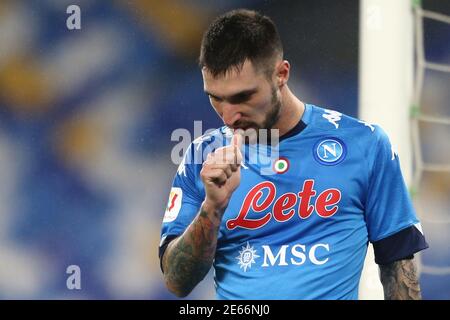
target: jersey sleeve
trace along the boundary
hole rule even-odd
[[[201,168],[201,159],[195,159],[199,157],[195,154],[195,146],[191,143],[185,154],[183,160],[180,164],[173,180],[172,186],[169,194],[161,229],[161,239],[159,249],[159,257],[161,258],[169,242],[176,237],[182,234],[187,227],[193,220],[197,214],[200,207],[204,199],[204,191],[200,188],[198,183],[199,175],[199,165]]]
[[[401,171],[399,159],[386,134],[380,127],[376,126],[373,133],[375,140],[374,145],[369,152],[369,177],[366,201],[366,217],[369,239],[373,244],[376,264],[386,264],[409,257],[415,253],[428,247],[414,209]]]

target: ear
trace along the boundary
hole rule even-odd
[[[290,63],[286,60],[282,60],[284,61],[279,62],[278,66],[276,67],[276,71],[277,83],[280,88],[286,84],[287,84],[289,78],[290,72]]]

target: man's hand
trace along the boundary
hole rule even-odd
[[[209,208],[223,213],[226,208],[233,193],[240,183],[240,167],[242,159],[242,154],[240,150],[243,142],[243,135],[237,130],[235,130],[231,144],[227,146],[219,148],[207,156],[200,174],[205,187],[206,196],[204,204]]]
[[[218,233],[223,213],[227,206],[232,194],[240,182],[240,164],[242,160],[240,149],[242,145],[243,137],[239,132],[235,132],[231,145],[220,148],[208,155],[201,171],[201,176],[206,192],[206,197],[197,215],[182,235],[170,242],[162,258],[165,282],[169,290],[179,297],[186,297],[192,290],[207,274],[214,260],[216,250]]]

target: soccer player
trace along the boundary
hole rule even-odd
[[[224,126],[195,140],[189,147],[174,179],[163,221],[159,254],[166,284],[169,290],[179,297],[185,297],[203,279],[213,265],[215,272],[216,296],[220,299],[357,299],[359,282],[369,240],[373,244],[386,299],[421,299],[421,294],[413,254],[428,247],[412,205],[401,173],[399,160],[386,135],[380,127],[299,100],[288,88],[290,65],[283,57],[283,50],[279,35],[271,19],[256,12],[247,10],[235,10],[218,17],[204,34],[199,61],[204,82],[204,88],[213,108],[224,122]],[[264,129],[275,129],[266,135],[272,139],[263,144]],[[269,156],[253,157],[254,152]],[[268,167],[267,158],[273,159]]]

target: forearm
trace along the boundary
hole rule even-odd
[[[196,217],[181,236],[173,240],[168,246],[162,260],[165,281],[168,289],[176,295],[182,297],[187,296],[192,290],[206,275],[210,269],[215,256],[218,232],[220,225],[222,214],[209,206],[204,202],[201,207],[199,212]]]
[[[380,277],[383,287],[385,300],[419,300],[422,298],[420,288],[416,267],[413,259],[409,260],[400,260],[387,265],[380,265]]]

